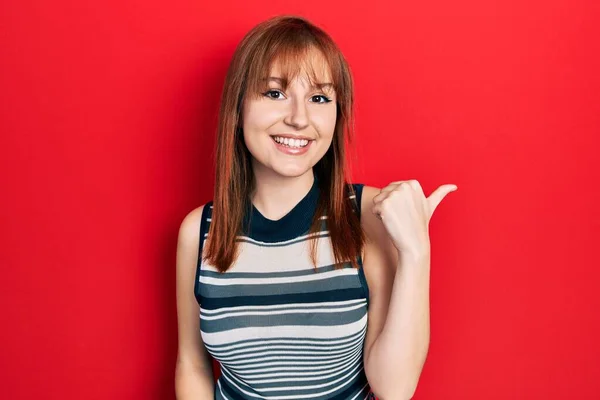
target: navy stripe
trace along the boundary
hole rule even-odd
[[[284,247],[292,244],[304,242],[310,239],[325,238],[330,236],[329,233],[316,233],[309,237],[305,237],[295,240],[291,240],[284,242],[267,242],[263,241],[259,243],[255,241],[246,239],[242,237],[238,237],[235,242],[243,242],[250,243],[257,246],[262,247]],[[302,237],[308,234],[308,231],[302,233]],[[256,240],[252,237],[249,238]]]
[[[276,295],[298,293],[320,293],[321,291],[350,288],[361,288],[361,284],[356,275],[333,275],[323,279],[313,281],[261,284],[252,284],[246,283],[223,285],[217,285],[205,283],[201,286],[201,294],[205,297],[255,296],[262,295]]]
[[[336,393],[332,393],[332,397],[329,399],[349,399],[359,393],[367,381],[366,376],[364,369],[363,369],[347,389],[341,391]],[[365,394],[370,390],[368,386],[365,391],[364,390]],[[355,400],[364,400],[359,397]]]
[[[313,275],[320,273],[332,271],[335,269],[334,264],[313,269],[290,271],[268,272],[227,272],[224,274],[219,272],[206,270],[202,270],[199,275],[203,276],[221,278],[267,278],[290,277]]]
[[[322,313],[313,312],[295,313],[285,313],[274,315],[246,315],[242,317],[238,316],[220,318],[215,320],[203,320],[201,325],[202,331],[207,333],[224,332],[232,329],[248,327],[289,326],[293,325],[300,326],[321,326],[346,325],[358,320],[365,314],[366,308],[364,305],[352,310],[346,311]],[[287,310],[280,310],[283,312],[289,311]]]
[[[200,304],[201,298],[199,287],[199,277],[201,269],[202,261],[202,255],[204,240],[204,236],[208,229],[208,223],[206,220],[211,210],[212,201],[208,202],[210,203],[205,204],[202,211],[200,224],[199,231],[199,245],[196,270],[194,288],[194,295],[198,303]]]
[[[288,303],[312,303],[351,300],[364,298],[363,287],[358,288],[340,289],[320,292],[318,296],[313,293],[305,293],[285,294],[269,296],[254,296],[250,297],[244,296],[238,296],[219,298],[206,297],[202,296],[201,300],[202,308],[209,310],[216,310],[222,307],[251,306],[254,305],[276,305]]]
[[[230,385],[228,381],[221,376],[219,379],[224,395],[230,400],[248,400],[248,398],[244,396],[234,387]],[[216,399],[225,399],[220,396],[218,387],[215,387],[215,393]]]

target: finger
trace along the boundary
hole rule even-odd
[[[374,205],[378,204],[384,200],[390,195],[391,191],[386,191],[378,194],[373,197],[372,201]]]
[[[373,197],[373,204],[371,208],[371,211],[381,219],[381,215],[385,212],[385,208],[386,208],[390,205],[385,202],[385,200],[389,197],[390,197],[393,192],[383,192]]]
[[[394,181],[389,183],[389,185],[396,185],[396,186],[400,184],[405,182],[409,182],[411,180],[402,180],[398,181]]]
[[[407,180],[391,182],[388,186],[382,189],[382,191],[390,191],[395,190],[400,186],[403,184],[406,185],[410,186],[415,192],[420,193],[424,198],[425,196],[423,190],[418,180],[413,179],[411,180]]]
[[[383,210],[381,206],[381,203],[377,203],[376,205],[371,208],[371,212],[380,220],[382,220],[382,214]]]
[[[400,183],[404,182],[406,181],[399,181],[397,182],[393,182],[389,184],[381,189],[380,188],[380,193],[384,193],[389,192],[394,190],[398,187]]]
[[[399,186],[404,186],[408,188],[417,193],[420,193],[423,198],[425,197],[423,190],[420,184],[417,180],[412,180],[410,181],[398,181],[390,183],[389,185],[381,189],[379,194],[373,197],[373,203],[375,204],[382,201],[388,197],[393,192],[401,188]]]
[[[408,182],[415,192],[416,192],[422,195],[422,198],[425,198],[424,192],[421,185],[420,184],[417,180],[410,180]]]
[[[432,215],[435,210],[441,202],[445,197],[449,193],[457,190],[457,186],[452,184],[445,184],[447,185],[442,185],[435,190],[427,199],[429,204],[430,216]]]
[[[420,186],[419,182],[418,181],[413,179],[414,180],[405,180],[390,182],[386,187],[381,190],[384,191],[389,191],[394,190],[399,187],[402,183],[407,184],[416,189],[416,188]]]

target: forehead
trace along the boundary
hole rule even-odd
[[[313,49],[299,54],[283,54],[275,57],[270,66],[268,76],[284,78],[288,82],[296,78],[305,79],[312,83],[318,83],[331,82],[332,76],[331,69],[327,60],[319,50]]]

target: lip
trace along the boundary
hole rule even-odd
[[[308,140],[308,144],[304,147],[300,148],[293,148],[285,146],[275,141],[273,135],[272,141],[278,151],[288,155],[302,155],[308,152],[312,145],[315,140],[306,138]],[[281,136],[284,137],[293,138],[297,138],[299,139],[303,137],[297,136],[299,137],[291,136]]]
[[[303,140],[307,140],[311,141],[316,139],[313,139],[313,138],[301,135],[289,134],[273,134],[275,135],[271,135],[271,137],[278,137],[296,139]]]

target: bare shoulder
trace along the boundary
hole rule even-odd
[[[205,375],[210,377],[210,362],[203,344],[198,326],[199,305],[195,299],[194,287],[199,249],[200,227],[204,206],[200,206],[189,212],[183,219],[180,225],[177,244],[176,265],[176,291],[178,326],[178,368],[184,371],[189,369],[206,371]]]
[[[203,205],[192,210],[185,216],[180,225],[177,242],[176,260],[177,278],[178,284],[176,289],[186,292],[189,288],[193,288],[193,284],[190,284],[195,278],[197,263],[199,253],[200,235],[200,226],[204,205]]]
[[[180,225],[178,237],[178,247],[182,247],[190,249],[196,248],[199,243],[199,234],[202,212],[205,205],[202,205],[192,210],[185,216]]]

